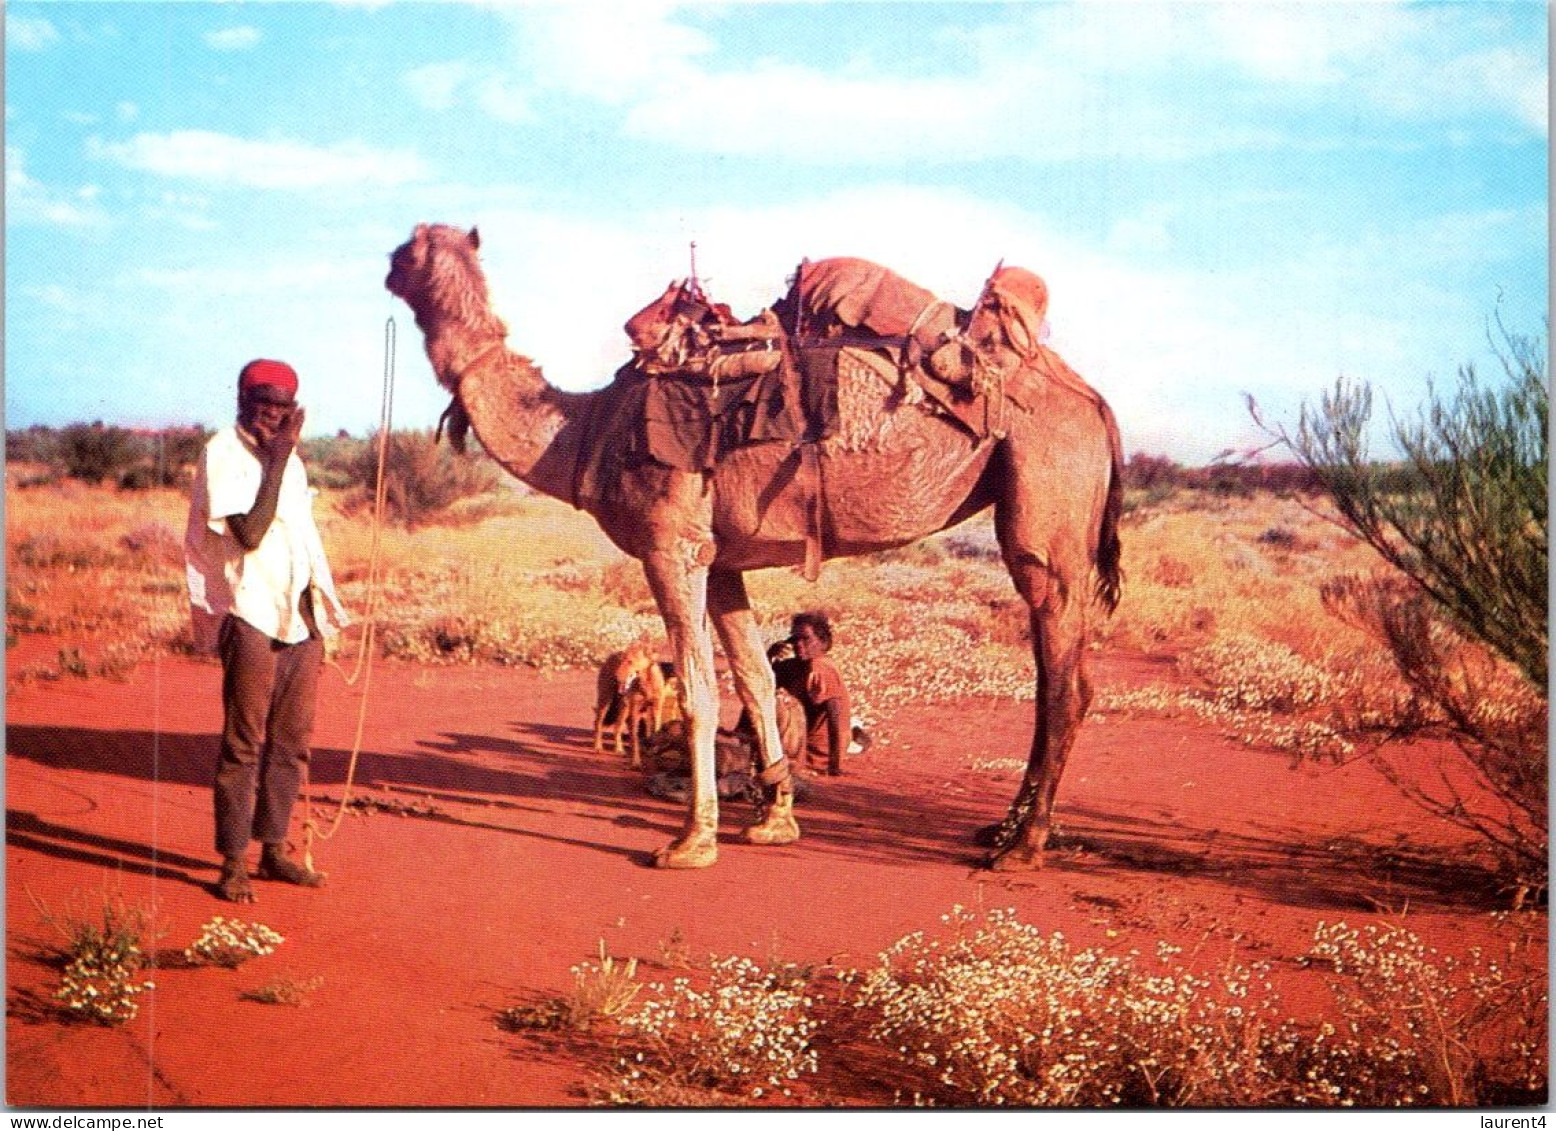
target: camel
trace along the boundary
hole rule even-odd
[[[714,745],[719,711],[713,644],[715,632],[726,655],[739,698],[754,720],[768,802],[742,836],[750,844],[787,844],[798,838],[789,768],[778,733],[774,679],[743,576],[747,570],[802,565],[814,541],[816,496],[806,489],[801,454],[820,472],[822,557],[862,555],[912,543],[992,507],[1002,559],[1029,611],[1036,675],[1035,727],[1027,764],[1009,812],[987,834],[989,868],[1015,871],[1041,867],[1061,772],[1092,695],[1084,667],[1089,619],[1096,605],[1111,613],[1120,593],[1121,443],[1109,406],[1045,347],[1038,347],[1051,379],[1035,378],[1024,404],[1002,404],[1003,428],[980,438],[865,366],[839,367],[840,428],[806,455],[793,445],[771,442],[735,448],[708,471],[684,471],[651,461],[606,463],[614,478],[606,491],[581,498],[578,470],[599,445],[591,414],[608,389],[573,394],[550,385],[535,362],[507,347],[508,326],[491,308],[477,230],[422,223],[393,255],[385,286],[412,308],[436,379],[453,394],[454,433],[471,426],[485,452],[531,488],[588,511],[615,545],[640,562],[667,630],[694,750],[690,808],[683,831],[652,857],[659,868],[702,868],[718,857],[718,805]]]

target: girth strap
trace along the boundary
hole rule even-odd
[[[805,546],[803,576],[810,583],[819,578],[821,568],[823,508],[824,502],[819,446],[816,442],[804,442],[799,445],[800,465],[797,482],[802,494],[805,517]]]

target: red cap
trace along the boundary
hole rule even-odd
[[[244,366],[240,373],[239,382],[240,395],[260,386],[269,386],[281,390],[289,397],[295,397],[299,383],[297,374],[291,366],[283,362],[265,359],[256,359]]]

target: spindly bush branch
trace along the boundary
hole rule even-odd
[[[1543,689],[1547,678],[1547,604],[1548,536],[1546,442],[1549,398],[1543,350],[1537,342],[1504,332],[1499,356],[1507,379],[1498,389],[1484,386],[1472,365],[1461,367],[1457,393],[1447,402],[1431,390],[1427,408],[1415,421],[1393,421],[1393,438],[1406,458],[1400,466],[1380,466],[1369,457],[1366,434],[1372,415],[1372,389],[1366,384],[1339,379],[1316,408],[1304,406],[1295,437],[1278,432],[1301,461],[1312,469],[1339,511],[1342,524],[1412,580],[1466,632],[1518,666],[1533,685]]]

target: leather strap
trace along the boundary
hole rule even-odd
[[[779,759],[760,771],[757,779],[764,785],[778,785],[789,780],[791,776],[790,766],[787,757],[780,756]]]
[[[805,547],[803,575],[807,581],[814,582],[819,578],[822,553],[823,489],[818,443],[805,442],[799,445],[800,461],[798,483],[802,492],[805,515]]]

